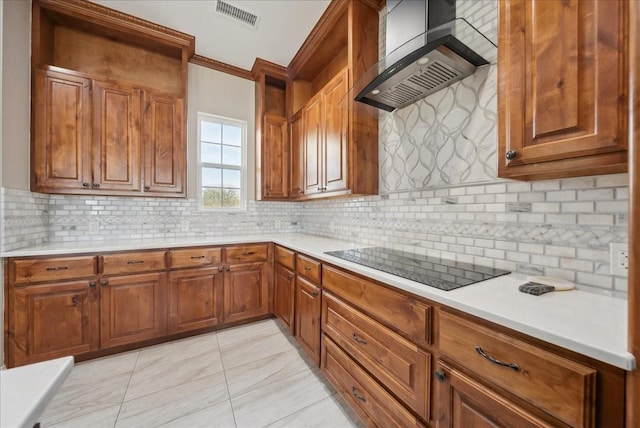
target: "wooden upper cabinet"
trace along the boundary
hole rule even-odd
[[[33,76],[32,133],[31,169],[32,167],[31,186],[34,191],[49,192],[58,189],[63,190],[88,188],[91,184],[91,80],[71,73],[37,69]]]
[[[141,94],[140,89],[125,85],[111,82],[94,81],[93,94],[94,105],[93,110],[93,178],[91,186],[96,190],[111,191],[141,191],[140,168],[141,164],[140,129],[140,116]]]
[[[144,192],[153,194],[155,196],[184,196],[186,192],[186,162],[186,151],[184,126],[185,122],[184,102],[183,98],[146,90],[144,94],[143,134],[144,138]]]
[[[322,191],[322,166],[321,164],[323,156],[322,145],[322,99],[320,93],[306,105],[303,111],[304,141],[303,145],[304,191],[305,196],[313,195]]]
[[[291,199],[300,198],[304,193],[304,177],[303,138],[303,126],[302,115],[298,113],[292,120],[290,124],[290,186],[289,195]]]
[[[628,1],[565,1],[557,0],[541,2],[525,0],[502,0],[500,6],[498,84],[499,135],[498,154],[498,176],[520,179],[540,179],[622,172],[627,170],[627,102],[628,94],[627,71],[627,31]]]
[[[286,118],[277,116],[265,115],[264,120],[263,131],[264,139],[262,149],[262,154],[263,168],[262,172],[263,198],[281,198],[286,199],[289,195],[289,145],[287,128],[288,124]]]
[[[348,135],[348,112],[343,99],[347,96],[348,86],[348,70],[344,69],[331,80],[323,91],[323,133],[324,152],[322,157],[323,163],[323,191],[331,192],[347,189],[347,157]]]
[[[194,51],[195,38],[188,35],[87,1],[32,0],[32,61],[31,188],[35,192],[74,194],[185,197],[186,110],[184,100],[187,90],[187,64]]]

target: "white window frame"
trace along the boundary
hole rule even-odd
[[[226,117],[202,112],[197,112],[197,152],[198,160],[197,181],[198,185],[197,192],[198,206],[199,210],[210,212],[239,212],[246,211],[247,201],[247,128],[248,126],[246,121]],[[201,147],[202,143],[201,136],[201,123],[204,121],[235,126],[241,128],[242,138],[241,146],[242,154],[242,164],[240,168],[234,165],[208,163],[202,162],[201,153]],[[241,174],[240,197],[240,207],[236,208],[210,207],[203,206],[202,193],[202,167],[211,167],[229,169],[239,169]]]

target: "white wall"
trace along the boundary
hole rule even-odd
[[[247,193],[249,200],[254,199],[255,191],[255,83],[251,81],[213,70],[205,67],[189,64],[188,75],[189,80],[187,137],[188,145],[188,198],[196,198],[197,174],[197,113],[199,112],[218,115],[247,122],[247,138],[248,162]]]
[[[30,164],[29,160],[30,146],[30,42],[31,2],[19,0],[4,0],[2,44],[3,67],[2,82],[2,109],[4,126],[2,130],[2,173],[3,179],[1,185],[7,188],[28,190],[30,181]]]

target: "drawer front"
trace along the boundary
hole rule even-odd
[[[511,392],[566,423],[573,426],[592,427],[595,423],[595,401],[596,371],[592,369],[498,332],[445,312],[440,312],[440,352],[489,381]]]
[[[344,353],[331,339],[325,337],[323,341],[322,354],[322,369],[325,374],[343,396],[367,423],[368,426],[391,427],[418,427],[423,426],[416,417],[407,410],[402,405]]]
[[[323,288],[331,292],[346,301],[363,310],[372,316],[406,334],[420,344],[431,344],[431,307],[409,296],[391,290],[371,282],[331,267],[323,266]]]
[[[268,244],[256,244],[252,245],[238,246],[226,247],[226,262],[231,263],[265,261],[268,259]]]
[[[425,420],[429,420],[430,355],[420,349],[414,344],[363,314],[328,294],[323,293],[322,330],[351,355],[357,361]]]
[[[197,248],[193,249],[187,249],[173,250],[169,252],[170,268],[174,269],[179,268],[207,266],[222,263],[222,248]]]
[[[10,260],[12,274],[14,284],[24,284],[48,281],[54,281],[68,279],[75,279],[88,277],[96,275],[97,271],[97,258],[94,256],[80,256],[76,257],[69,257],[38,259]]]
[[[316,284],[320,284],[321,278],[321,263],[315,260],[305,256],[298,254],[297,256],[296,269],[297,273],[316,283]]]
[[[149,252],[134,252],[128,253],[110,254],[102,256],[103,270],[103,274],[108,275],[133,273],[166,269],[165,258],[165,251],[151,251]]]
[[[293,251],[283,247],[276,245],[275,248],[275,254],[276,262],[292,270],[295,270],[295,261],[296,253]]]

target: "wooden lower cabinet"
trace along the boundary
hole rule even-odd
[[[322,371],[351,406],[361,416],[368,426],[385,428],[392,427],[421,427],[425,425],[401,404],[371,377],[329,338],[325,336],[322,342]]]
[[[166,331],[166,272],[120,276],[101,279],[100,285],[101,339],[100,343],[103,348],[133,343],[162,336]]]
[[[274,282],[274,315],[292,332],[294,332],[295,322],[294,318],[295,296],[295,273],[289,269],[279,264],[276,264]]]
[[[99,348],[99,321],[97,279],[83,280],[17,287],[10,291],[9,304],[8,348],[7,365],[10,367],[33,363],[69,355],[75,355],[95,350]]]
[[[296,302],[295,327],[296,337],[304,350],[315,362],[318,366],[320,363],[320,346],[321,328],[320,324],[321,312],[321,289],[313,283],[298,275],[296,279]]]
[[[436,402],[436,428],[489,427],[500,427],[504,428],[513,427],[523,428],[538,427],[550,427],[554,426],[521,408],[512,402],[457,370],[450,367],[442,362],[437,365],[436,376],[438,380],[436,388],[437,397]]]
[[[199,329],[217,325],[222,322],[223,290],[223,266],[218,267],[201,268],[170,272],[168,300],[169,300],[168,333],[174,333]]]
[[[269,280],[268,276],[271,271],[267,263],[262,262],[258,263],[251,263],[237,264],[225,266],[224,273],[224,294],[223,315],[225,322],[233,322],[268,314],[270,312],[269,303]]]

